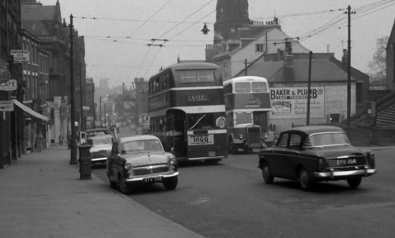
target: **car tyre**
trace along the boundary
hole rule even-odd
[[[355,177],[347,179],[347,182],[350,187],[350,188],[355,189],[361,184],[362,178],[363,177],[358,176],[360,177]]]
[[[110,186],[112,189],[116,189],[117,187],[117,183],[112,181],[108,175],[108,177]]]
[[[121,193],[125,194],[129,194],[131,191],[131,187],[125,183],[124,178],[122,175],[118,175],[118,186]]]
[[[263,179],[266,184],[272,184],[274,180],[274,178],[271,174],[269,167],[267,164],[263,164],[262,171],[262,175]]]
[[[169,190],[173,190],[177,187],[178,183],[178,177],[173,177],[175,178],[170,178],[163,181],[163,186],[164,184],[165,189]]]
[[[233,140],[230,140],[229,143],[229,153],[236,155],[238,152],[238,146],[234,144]]]
[[[311,190],[311,187],[312,189],[314,183],[313,180],[312,176],[308,174],[306,170],[305,169],[301,169],[299,173],[299,179],[300,185],[302,189],[302,190],[307,191]]]

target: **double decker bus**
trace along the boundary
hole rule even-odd
[[[274,134],[269,129],[268,121],[271,110],[270,92],[267,79],[261,77],[251,76],[243,76],[241,77],[237,77],[224,81],[224,93],[226,109],[226,114],[228,137],[228,147],[229,153],[237,154],[239,149],[242,149],[247,152],[251,152],[255,148],[261,148],[266,145],[271,145],[274,141]]]
[[[159,137],[166,151],[173,153],[178,160],[203,160],[211,165],[217,163],[222,159],[227,157],[227,145],[226,140],[227,136],[224,97],[222,77],[218,66],[210,63],[196,62],[190,62],[186,63],[178,63],[169,66],[149,79],[148,88],[149,99],[148,108],[148,112],[150,119],[150,127],[151,133]]]

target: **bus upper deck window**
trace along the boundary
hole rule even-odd
[[[252,82],[252,92],[267,92],[267,84],[264,82]]]
[[[235,92],[238,93],[247,93],[251,92],[251,86],[250,82],[238,82],[240,83],[235,83]]]

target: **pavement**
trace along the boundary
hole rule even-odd
[[[32,238],[57,237],[70,237],[74,238],[83,237],[150,237],[159,237],[184,238],[203,237],[180,225],[153,212],[135,202],[132,197],[128,197],[115,190],[92,174],[90,179],[80,179],[79,164],[70,165],[70,150],[65,146],[54,145],[39,152],[34,152],[23,155],[4,169],[0,170],[0,237],[11,238],[27,237]]]

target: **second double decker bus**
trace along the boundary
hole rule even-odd
[[[163,144],[166,151],[171,152],[175,155],[178,160],[203,160],[208,163],[217,163],[222,159],[227,157],[227,145],[226,140],[227,136],[223,87],[222,79],[219,67],[215,64],[199,62],[190,62],[171,65],[149,79],[149,107],[148,111],[150,118],[150,127],[151,133],[159,137]]]
[[[236,154],[240,148],[250,153],[255,148],[260,148],[265,145],[274,143],[274,134],[269,130],[268,119],[271,110],[270,93],[267,80],[265,78],[253,76],[243,76],[230,79],[224,82],[224,88],[228,134],[228,148],[230,153]]]

